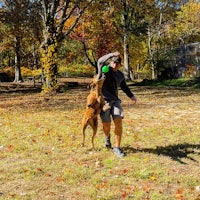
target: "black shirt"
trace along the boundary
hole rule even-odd
[[[106,73],[105,74],[105,78],[102,89],[102,93],[105,100],[108,101],[119,100],[118,93],[118,87],[121,87],[122,91],[130,98],[134,96],[134,95],[129,88],[126,83],[125,78],[123,74],[120,70],[118,70],[114,72],[111,67],[109,67],[109,71]],[[101,72],[102,68],[107,61],[109,59],[113,57],[114,56],[113,52],[102,57],[98,60],[98,72],[99,74],[103,73]]]

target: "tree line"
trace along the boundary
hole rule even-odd
[[[94,71],[97,70],[97,59],[104,54],[114,51],[120,51],[123,56],[125,78],[128,80],[133,79],[133,75],[134,71],[147,73],[151,74],[152,79],[155,79],[160,67],[158,63],[169,55],[169,50],[183,44],[200,41],[200,0],[96,0],[2,0],[0,3],[0,69],[7,66],[11,66],[15,68],[15,82],[22,81],[21,70],[21,66],[25,66],[33,69],[38,68],[42,68],[43,80],[43,92],[50,92],[56,90],[57,86],[58,69],[63,62],[66,66],[72,63],[89,64],[94,67]]]

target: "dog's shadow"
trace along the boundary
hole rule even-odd
[[[137,149],[130,146],[125,146],[123,149],[126,154],[128,154],[140,152],[151,153],[153,154],[166,156],[173,160],[178,162],[182,164],[188,164],[181,159],[187,159],[194,162],[198,163],[200,162],[196,160],[191,156],[194,155],[200,155],[200,144],[193,144],[185,143],[183,144],[177,144],[165,146],[158,146],[155,148],[143,148]]]

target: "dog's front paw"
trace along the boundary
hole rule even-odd
[[[110,105],[106,104],[102,107],[104,108],[102,109],[104,112],[110,109],[111,108]]]

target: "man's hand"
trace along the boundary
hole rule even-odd
[[[137,101],[137,100],[135,96],[131,97],[131,99],[135,105]]]
[[[114,56],[117,57],[121,54],[117,51],[118,52],[114,52]]]

